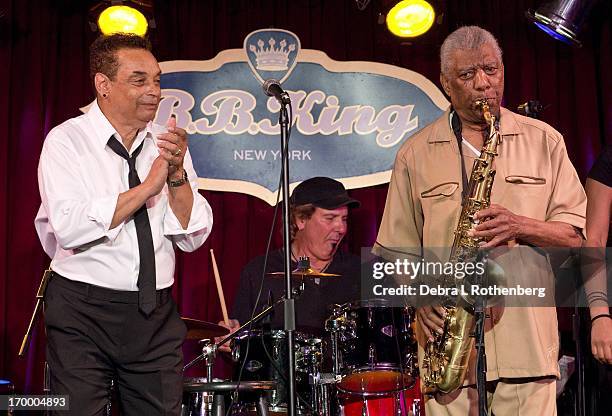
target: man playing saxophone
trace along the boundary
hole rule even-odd
[[[483,115],[482,100],[486,100],[490,112],[499,123],[497,127],[500,137],[494,164],[497,172],[493,181],[489,207],[478,211],[470,235],[483,241],[483,247],[527,245],[538,247],[580,247],[585,219],[586,198],[577,174],[568,157],[562,136],[546,123],[521,116],[501,107],[504,85],[504,68],[501,49],[493,35],[479,26],[461,27],[448,36],[441,47],[441,84],[452,105],[441,117],[406,141],[397,154],[382,221],[374,251],[383,256],[398,251],[419,257],[426,247],[451,247],[462,206],[462,193],[467,187],[473,164],[489,135],[489,127]],[[496,415],[556,415],[555,378],[559,376],[556,310],[552,307],[496,307],[489,309],[485,325],[485,343],[487,355],[487,399],[490,411]],[[472,355],[464,386],[447,394],[439,393],[426,399],[426,415],[477,415],[477,398]],[[439,306],[423,306],[417,311],[420,365],[422,374],[423,346],[442,330],[445,309]]]

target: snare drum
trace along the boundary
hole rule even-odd
[[[286,379],[288,372],[287,338],[285,331],[275,330],[266,331],[258,330],[252,330],[236,338],[233,342],[232,353],[233,358],[236,363],[234,376],[234,380],[249,381],[277,381],[277,389],[266,393],[270,411],[280,413],[287,413],[288,389]],[[319,406],[320,399],[314,381],[321,371],[322,353],[322,339],[295,332],[295,341],[296,391],[298,395],[297,408],[299,414],[308,414]],[[253,403],[258,399],[249,395],[244,395],[239,398],[243,406]],[[244,363],[242,374],[238,374]]]
[[[417,349],[412,326],[414,319],[414,312],[413,308],[391,307],[385,300],[372,300],[368,301],[359,301],[339,306],[326,323],[326,328],[331,332],[335,369],[342,376],[337,388],[343,393],[367,395],[376,394],[383,395],[405,390],[413,385],[417,362]]]

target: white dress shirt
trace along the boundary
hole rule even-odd
[[[44,250],[52,259],[51,268],[66,278],[113,289],[132,291],[138,290],[139,254],[135,224],[132,217],[110,230],[119,194],[129,190],[127,161],[106,146],[112,134],[121,142],[121,138],[95,102],[87,113],[66,121],[49,132],[45,140],[38,167],[38,183],[42,202],[35,220],[35,226]],[[184,163],[194,198],[188,227],[185,231],[169,205],[167,183],[159,194],[147,200],[147,210],[151,227],[155,252],[156,278],[157,290],[173,285],[175,262],[174,244],[184,251],[193,251],[202,245],[210,233],[213,222],[211,209],[208,203],[197,191],[197,178],[189,152],[185,152]],[[149,122],[138,134],[129,152],[130,154],[144,141],[143,148],[136,160],[136,169],[142,182],[146,178],[154,160],[159,154],[156,142],[158,134],[166,132],[166,127]]]

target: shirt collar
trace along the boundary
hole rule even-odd
[[[501,116],[500,125],[499,129],[502,136],[511,135],[516,135],[520,134],[520,128],[518,123],[516,119],[516,115],[508,109],[502,107],[500,110]]]
[[[121,139],[118,133],[101,110],[96,99],[91,106],[87,113],[87,115],[93,127],[93,131],[96,140],[101,147],[105,147],[107,144],[109,139],[113,134],[121,143]],[[140,142],[148,137],[154,137],[152,130],[152,123],[150,120],[145,127],[145,128],[139,131],[136,139],[132,147],[134,150],[140,143]],[[127,150],[131,152],[132,148]]]
[[[450,125],[449,118],[450,120],[450,106],[441,118],[436,122],[433,133],[429,136],[428,141],[430,143],[451,142],[454,138],[454,134]],[[500,111],[501,117],[499,129],[501,135],[504,136],[520,134],[520,128],[516,120],[515,114],[505,108],[501,107]]]
[[[438,120],[434,122],[434,131],[429,135],[428,139],[428,143],[452,142],[450,141],[454,139],[454,134],[450,126],[449,120],[451,107],[449,106],[444,113]]]

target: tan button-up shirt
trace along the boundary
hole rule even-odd
[[[397,153],[383,217],[374,251],[386,258],[384,247],[420,255],[419,247],[437,248],[451,246],[461,209],[462,176],[459,146],[449,124],[449,109],[441,117],[406,141]],[[586,196],[576,172],[568,157],[562,136],[546,123],[518,115],[502,107],[500,125],[502,139],[495,162],[496,172],[490,202],[502,205],[514,213],[543,221],[559,221],[583,229],[585,224]],[[487,379],[559,375],[557,362],[558,342],[556,311],[554,307],[497,307],[492,311],[485,337],[487,357]],[[545,275],[533,277],[553,281],[551,268],[538,266],[539,273]],[[474,158],[464,152],[468,179]],[[424,336],[419,335],[419,356],[421,359]]]

